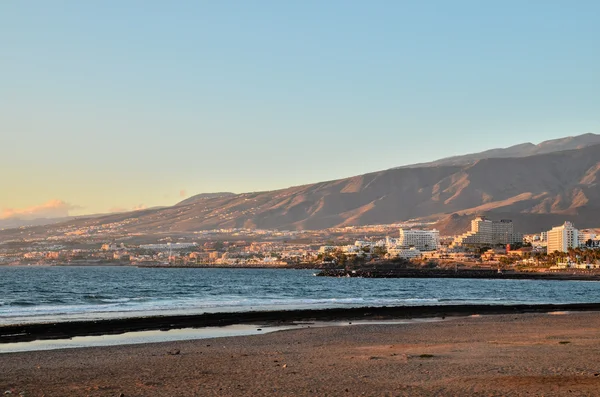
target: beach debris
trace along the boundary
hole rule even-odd
[[[178,349],[172,349],[174,350],[169,350],[168,353],[170,355],[178,355],[180,354],[180,350]]]
[[[432,354],[422,354],[418,356],[421,358],[432,358],[435,356]]]
[[[287,368],[287,364],[283,364],[282,367],[283,368]]]
[[[12,393],[12,391],[10,390],[6,390],[4,393],[4,395],[11,395]]]
[[[567,344],[572,343],[569,341],[559,341],[559,344],[564,344],[562,345]]]
[[[262,329],[261,328],[257,328],[257,331],[262,331]]]

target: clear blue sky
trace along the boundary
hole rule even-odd
[[[463,153],[590,132],[600,133],[600,1],[172,1],[22,1],[0,1],[0,216],[54,200],[71,208],[71,214],[101,212],[111,209],[172,204],[194,193],[221,191],[257,191],[338,178]]]

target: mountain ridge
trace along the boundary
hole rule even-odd
[[[590,145],[600,135],[586,134],[582,136],[549,141],[541,144],[548,153],[517,157],[493,157],[473,160],[461,165],[457,164],[396,168],[345,178],[270,191],[235,194],[221,193],[193,196],[171,207],[111,215],[92,219],[79,219],[68,223],[79,225],[91,225],[127,221],[126,230],[136,233],[152,231],[169,232],[190,232],[213,229],[248,228],[256,229],[309,230],[368,224],[390,224],[414,219],[441,220],[440,227],[448,231],[454,230],[450,216],[467,217],[482,213],[499,217],[517,217],[528,220],[529,224],[519,221],[523,232],[536,231],[550,219],[554,221],[576,219],[580,227],[600,226],[600,144]],[[554,151],[565,146],[576,149]],[[514,146],[531,147],[526,144]]]
[[[600,134],[587,133],[579,135],[543,141],[538,144],[534,144],[530,142],[523,143],[503,148],[497,148],[486,150],[481,152],[447,157],[429,162],[415,164],[403,166],[397,168],[416,168],[425,166],[456,165],[465,165],[481,159],[490,158],[501,158],[524,157],[534,155],[581,148],[593,145],[600,144]]]

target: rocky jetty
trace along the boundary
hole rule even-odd
[[[487,269],[430,269],[408,268],[363,268],[354,270],[344,269],[325,269],[317,273],[316,276],[335,277],[351,277],[374,278],[466,278],[489,279],[526,279],[549,280],[581,280],[600,281],[600,274],[587,272],[574,273],[560,272],[532,272],[502,271]]]

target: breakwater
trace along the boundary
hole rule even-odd
[[[316,276],[329,277],[350,277],[373,278],[462,278],[485,279],[512,279],[523,280],[527,279],[542,280],[569,280],[600,281],[600,273],[583,272],[579,273],[555,272],[533,272],[501,271],[486,269],[395,269],[384,268],[382,269],[373,268],[351,270],[341,269],[325,269],[317,273]]]

